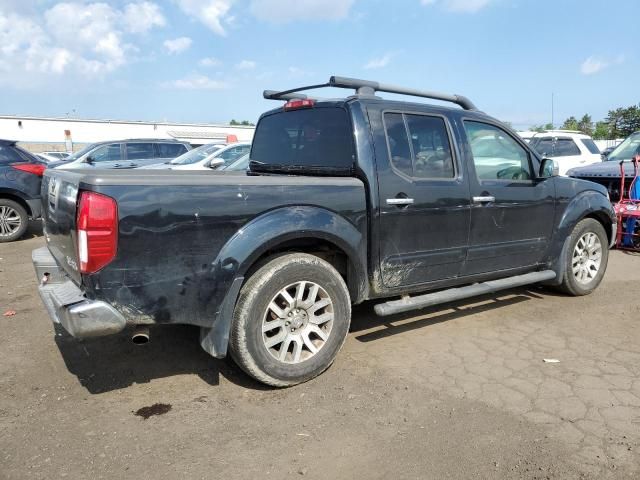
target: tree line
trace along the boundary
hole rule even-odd
[[[579,120],[575,117],[571,116],[565,120],[561,127],[564,130],[574,130],[579,131],[596,139],[610,139],[625,138],[635,132],[640,130],[640,104],[624,108],[619,108],[609,111],[607,117],[603,120],[594,123],[590,115],[586,114],[582,116]],[[549,123],[545,125],[533,125],[530,130],[540,132],[554,129],[553,124]]]

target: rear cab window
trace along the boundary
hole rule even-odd
[[[352,175],[355,164],[355,154],[353,138],[353,130],[348,112],[344,108],[335,106],[327,107],[317,105],[311,108],[287,111],[281,111],[263,116],[256,128],[250,154],[250,169],[254,171],[332,175]]]

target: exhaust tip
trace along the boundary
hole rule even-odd
[[[143,345],[148,343],[150,339],[148,327],[144,327],[140,326],[141,327],[137,327],[132,336],[132,342],[137,345]]]

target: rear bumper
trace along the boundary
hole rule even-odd
[[[39,283],[38,288],[40,296],[53,322],[62,325],[67,332],[77,338],[85,338],[101,336],[117,333],[124,329],[126,325],[126,319],[110,305],[102,301],[87,299],[81,289],[67,277],[57,264],[46,246],[32,251],[32,260]]]

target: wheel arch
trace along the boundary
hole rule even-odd
[[[29,217],[33,217],[33,212],[30,206],[26,200],[18,191],[12,189],[0,188],[0,198],[3,198],[14,201],[23,207],[29,216]]]

